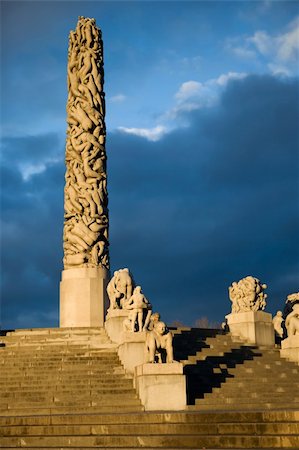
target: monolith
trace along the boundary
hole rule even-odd
[[[66,169],[64,199],[64,251],[62,279],[60,287],[60,327],[79,326],[103,326],[106,299],[106,287],[109,277],[108,204],[105,141],[106,137],[105,118],[105,101],[103,89],[103,47],[100,30],[96,27],[94,19],[86,18],[80,16],[75,31],[70,32],[69,40],[68,63],[67,137],[66,142]]]

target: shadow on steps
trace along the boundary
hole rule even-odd
[[[200,352],[204,349],[211,348],[211,353],[217,351],[217,343],[215,339],[213,345],[213,350],[210,346],[211,341],[206,342],[207,338],[225,337],[225,332],[218,329],[199,329],[191,328],[190,330],[174,331],[174,359],[178,361],[185,361],[184,372],[186,376],[187,392],[187,405],[194,405],[196,399],[203,398],[206,393],[211,393],[213,388],[218,387],[229,378],[234,378],[234,375],[230,373],[229,369],[241,365],[246,361],[261,357],[262,353],[258,351],[256,346],[245,345],[239,344],[238,348],[230,348],[229,345],[223,355],[223,348],[219,349],[219,355],[206,355],[205,359],[200,360]],[[199,351],[199,359],[194,362],[190,361],[190,365],[186,361],[189,356],[195,356]]]

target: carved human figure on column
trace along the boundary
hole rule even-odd
[[[96,27],[94,19],[85,18],[80,15],[76,29],[70,33],[68,57],[68,87],[67,120],[68,124],[66,148],[66,167],[64,241],[64,268],[95,267],[103,267],[109,270],[108,213],[108,200],[106,182],[106,156],[105,147],[106,131],[104,119],[105,107],[105,100],[103,90],[103,61],[101,31]]]

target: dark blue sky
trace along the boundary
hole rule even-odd
[[[3,328],[57,326],[62,247],[66,79],[68,32],[75,28],[78,15],[94,17],[103,32],[107,110],[110,226],[110,246],[112,270],[129,266],[146,295],[168,323],[178,320],[191,325],[203,315],[220,322],[230,309],[227,289],[231,282],[248,275],[256,276],[268,285],[268,311],[273,312],[282,307],[287,295],[298,290],[299,256],[298,236],[299,214],[298,164],[299,131],[298,43],[299,9],[297,2],[169,2],[87,2],[1,1],[1,68],[2,125],[1,178],[1,322]]]

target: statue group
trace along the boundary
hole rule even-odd
[[[288,295],[287,297],[283,311],[279,310],[273,318],[273,324],[276,334],[282,339],[299,334],[299,292]]]
[[[153,363],[158,362],[165,362],[169,363],[173,362],[173,354],[172,335],[164,322],[160,321],[160,313],[152,313],[152,306],[142,291],[141,286],[135,284],[133,277],[128,268],[124,268],[114,272],[114,274],[107,287],[107,291],[110,302],[110,307],[108,311],[120,309],[127,311],[128,315],[123,322],[123,331],[132,333],[141,332],[146,332],[146,342],[147,362]]]
[[[232,313],[255,311],[265,310],[267,294],[264,292],[268,285],[262,283],[256,277],[248,276],[237,282],[233,282],[229,289],[229,296],[232,303]],[[283,339],[294,335],[299,334],[299,292],[287,295],[286,303],[283,311],[277,311],[277,312],[272,321],[275,333],[279,338]]]

